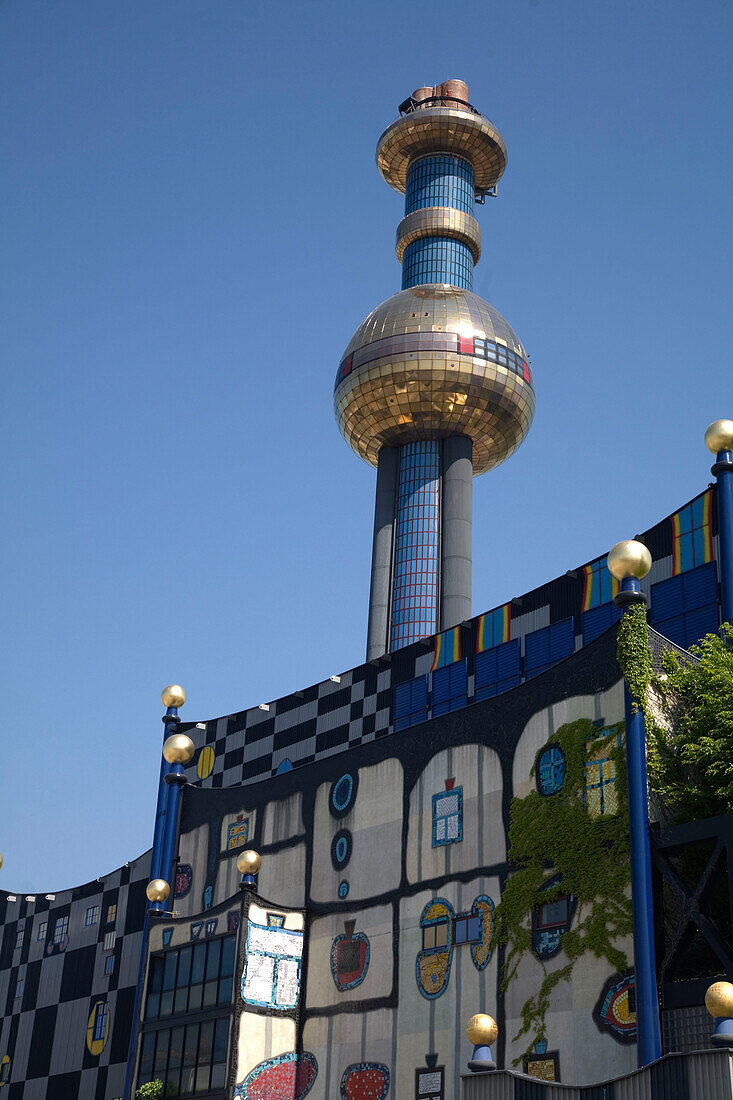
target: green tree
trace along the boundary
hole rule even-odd
[[[649,748],[649,789],[672,822],[679,823],[733,812],[733,644],[733,627],[724,623],[721,637],[709,634],[689,651],[699,659],[696,663],[686,661],[673,652],[665,651],[662,657],[663,673],[651,678],[652,695],[644,706]]]

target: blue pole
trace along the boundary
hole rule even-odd
[[[721,609],[723,622],[733,623],[733,453],[729,450],[720,450],[716,456],[716,461],[710,471],[716,476],[717,484],[718,533],[719,541],[719,567],[721,587]]]
[[[171,880],[173,859],[176,840],[179,801],[181,782],[185,783],[184,769],[182,764],[177,763],[170,766],[164,781],[167,788],[166,793],[167,797],[166,804],[161,856],[161,878],[168,882],[171,888],[171,893],[167,903],[160,903],[164,906],[168,903],[172,904],[174,885]]]
[[[643,712],[625,685],[625,729],[630,841],[630,854],[635,968],[638,1066],[642,1067],[661,1057],[661,1042],[654,945],[654,917],[649,833],[648,797],[645,734]],[[626,609],[633,603],[646,603],[637,577],[626,577],[621,582],[617,603]]]
[[[152,902],[148,900],[145,916],[135,997],[132,1017],[123,1095],[126,1100],[132,1100],[132,1083],[137,1030],[142,994],[142,987],[146,961],[150,914],[154,912],[163,912],[166,902]],[[161,763],[151,859],[150,880],[162,877],[164,846],[164,835],[166,831],[166,814],[169,791],[166,777],[172,769],[161,752]],[[164,724],[163,742],[175,732],[179,722],[178,707],[168,706],[163,720]]]

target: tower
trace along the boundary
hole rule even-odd
[[[506,144],[494,125],[469,104],[467,84],[451,79],[436,88],[422,87],[399,107],[400,115],[379,138],[376,153],[377,166],[389,186],[405,195],[405,214],[396,231],[396,254],[402,265],[402,290],[374,309],[359,327],[345,350],[335,379],[334,406],[339,428],[354,451],[377,469],[377,479],[367,646],[368,660],[471,618],[472,477],[498,466],[518,448],[528,432],[534,412],[534,389],[527,355],[512,328],[495,309],[472,292],[474,267],[481,253],[481,231],[473,213],[475,203],[494,193],[506,166]]]

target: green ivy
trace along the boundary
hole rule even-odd
[[[636,708],[637,702],[646,713],[648,690],[653,677],[653,667],[651,650],[649,644],[646,611],[646,605],[638,602],[626,608],[618,627],[617,638],[617,658]]]
[[[522,799],[512,799],[509,841],[512,870],[496,912],[499,938],[507,949],[502,981],[504,991],[515,977],[522,957],[532,950],[531,915],[538,904],[551,902],[561,895],[571,894],[577,904],[572,925],[562,938],[562,950],[568,962],[551,972],[542,962],[544,976],[537,991],[521,1008],[522,1025],[514,1040],[526,1034],[533,1035],[525,1052],[513,1061],[516,1066],[531,1050],[535,1042],[547,1039],[545,1020],[554,986],[569,979],[578,960],[589,950],[619,972],[628,966],[626,955],[613,944],[632,932],[631,904],[626,892],[630,880],[625,751],[617,746],[618,733],[623,731],[623,723],[601,738],[590,720],[580,720],[563,726],[546,742],[559,745],[566,757],[566,773],[561,791],[546,797],[535,790]],[[585,802],[585,772],[588,742],[593,742],[592,760],[597,755],[608,757],[616,764],[618,811],[614,816],[590,817]],[[541,887],[559,873],[559,884],[543,891]]]

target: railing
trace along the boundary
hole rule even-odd
[[[444,95],[435,95],[420,100],[416,100],[410,97],[398,106],[399,115],[406,115],[418,109],[430,106],[434,107],[449,106],[457,105],[477,115],[482,113],[469,103],[456,97]]]

